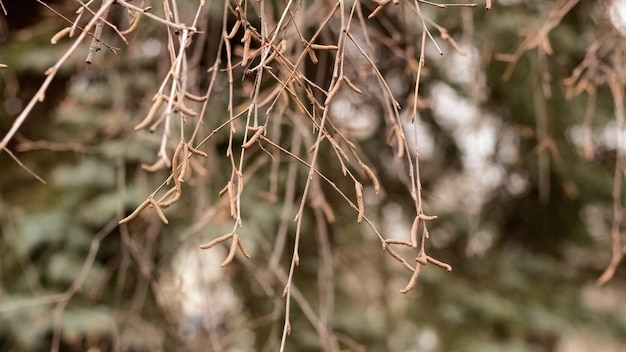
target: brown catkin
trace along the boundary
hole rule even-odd
[[[419,225],[420,221],[420,217],[418,216],[416,216],[412,225],[411,232],[410,231],[411,245],[413,247],[417,247],[417,240]]]
[[[355,188],[357,199],[358,213],[357,222],[361,222],[363,220],[364,214],[364,204],[362,190],[363,188],[360,182],[355,182]]]
[[[372,181],[374,185],[375,193],[378,194],[380,193],[380,184],[378,179],[375,174],[372,170],[367,164],[360,162],[360,165],[363,170],[368,178]]]
[[[141,17],[141,13],[137,11],[131,20],[129,27],[125,30],[120,32],[123,36],[124,35],[128,34],[134,31],[137,27],[139,23]]]
[[[265,129],[262,125],[261,127],[259,127],[250,139],[240,147],[244,149],[245,149],[249,148],[254,145],[254,142],[255,144],[263,133],[264,133]]]
[[[159,95],[154,102],[146,116],[139,124],[134,127],[134,130],[137,131],[143,129],[149,125],[152,121],[163,101],[163,96]]]
[[[206,244],[200,245],[200,249],[209,249],[216,245],[217,244],[227,240],[231,238],[234,234],[233,233],[229,233],[227,234],[226,234],[214,239]]]
[[[333,86],[329,92],[326,99],[324,103],[324,107],[325,106],[329,105],[333,98],[339,90],[340,87],[343,80],[342,78],[339,78]]]
[[[421,273],[421,268],[423,265],[422,263],[418,262],[416,266],[415,270],[409,282],[405,288],[399,291],[404,294],[405,294],[412,290],[412,289],[416,287],[419,277],[420,271]]]
[[[358,94],[362,94],[363,93],[361,89],[360,89],[346,76],[344,76],[344,80],[348,87]]]
[[[164,224],[168,224],[169,222],[167,218],[166,218],[162,209],[160,205],[153,199],[152,200],[151,198],[150,203],[154,208],[157,214],[160,219]]]
[[[149,165],[147,164],[143,164],[141,165],[141,169],[148,172],[155,172],[167,166],[167,164],[165,160],[161,158],[158,161],[153,164]]]
[[[320,50],[324,51],[333,50],[337,50],[339,46],[335,45],[330,45],[314,44],[310,44],[309,48],[315,50]]]
[[[234,218],[236,218],[237,213],[236,208],[236,197],[234,183],[230,180],[227,185],[227,190],[229,199],[230,209],[230,215]]]
[[[118,222],[118,224],[123,224],[128,222],[132,220],[138,216],[150,203],[150,199],[147,199],[142,203],[129,215],[123,219]]]
[[[185,92],[185,97],[190,100],[197,102],[203,102],[207,100],[208,98],[206,95],[202,96],[198,96],[188,92]]]
[[[54,35],[50,41],[52,45],[57,44],[58,41],[64,37],[71,31],[71,27],[65,27]]]
[[[238,247],[242,254],[248,259],[252,258],[251,257],[250,254],[246,251],[240,238],[238,238]]]
[[[308,47],[307,52],[313,64],[317,64],[319,61],[315,52],[312,48],[309,48]]]
[[[246,29],[244,36],[241,41],[244,44],[242,57],[241,66],[246,66],[248,62],[249,58],[249,54],[251,39],[251,33],[249,29]]]
[[[229,252],[227,256],[220,266],[224,267],[230,263],[234,258],[235,253],[237,248],[238,236],[237,234],[233,234],[233,236]]]
[[[241,23],[241,21],[237,20],[239,21],[236,21],[231,30],[226,36],[226,39],[233,39],[240,27]]]

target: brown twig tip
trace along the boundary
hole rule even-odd
[[[220,265],[220,267],[224,267],[230,263],[234,258],[237,247],[238,237],[238,235],[234,234],[233,233],[230,249],[228,255]]]
[[[344,79],[343,79],[348,87],[352,90],[358,94],[362,94],[363,93],[361,89],[356,86],[347,76],[344,76]]]
[[[227,185],[226,185],[222,188],[218,194],[219,197],[222,197],[228,190],[228,182]]]
[[[418,281],[422,266],[425,266],[421,262],[416,259],[417,263],[415,270],[411,278],[404,289],[400,290],[401,294],[406,294],[417,286]]]
[[[307,50],[307,53],[310,59],[313,63],[313,64],[317,64],[319,61],[316,55],[314,50],[313,49],[309,47]]]
[[[234,38],[234,37],[238,31],[241,25],[241,21],[239,20],[237,20],[234,24],[231,30],[225,37],[225,38],[229,40]]]
[[[150,200],[150,204],[155,210],[158,216],[163,223],[167,225],[169,222],[167,218],[165,216],[161,206],[155,200],[151,198]]]
[[[183,104],[185,103],[181,103],[176,106],[176,107],[182,114],[188,116],[192,117],[196,117],[198,114],[196,111],[191,108],[190,108]]]
[[[186,160],[186,155],[187,151],[185,143],[181,140],[177,146],[174,152],[172,159],[171,166],[173,178],[176,183],[180,182],[181,176],[181,169]],[[182,152],[182,158],[180,157]],[[181,163],[182,160],[182,165]]]
[[[251,259],[251,255],[247,252],[243,246],[241,239],[238,239],[238,247],[240,251],[247,259]]]
[[[380,184],[378,179],[375,174],[369,166],[362,162],[359,162],[359,164],[363,170],[366,176],[373,182],[374,186],[375,193],[378,195],[380,192]]]
[[[148,172],[155,172],[164,168],[168,166],[167,165],[166,161],[161,158],[153,164],[149,165],[147,164],[143,164],[141,165],[141,169]]]
[[[198,115],[196,111],[183,104],[185,103],[181,101],[179,102],[175,97],[174,100],[174,105],[173,103],[174,108],[180,112],[184,115],[192,117],[196,117]],[[160,98],[165,101],[169,103],[170,99],[169,97],[165,95],[161,95]]]
[[[330,45],[314,44],[310,44],[310,49],[317,50],[325,51],[334,50],[338,50],[338,46],[336,45]]]
[[[200,249],[209,249],[216,245],[217,244],[225,241],[233,237],[234,233],[230,233],[226,234],[214,239],[206,244],[200,245]]]
[[[245,149],[249,148],[254,145],[265,131],[265,127],[261,126],[256,131],[249,140],[245,142],[241,147],[241,148]]]
[[[448,271],[452,271],[452,267],[448,264],[441,261],[435,259],[429,256],[426,256],[426,261],[440,267],[445,269]]]
[[[118,224],[123,224],[128,222],[132,220],[138,216],[150,203],[150,199],[147,199],[142,203],[129,215],[125,218],[119,221]]]
[[[344,76],[341,76],[335,83],[328,93],[327,97],[324,103],[324,106],[328,106],[337,92],[338,92],[342,82],[344,80]]]
[[[390,244],[403,245],[409,247],[413,247],[410,242],[405,241],[401,240],[391,239],[386,239],[385,242],[385,244],[389,245]],[[388,247],[384,246],[383,250],[387,250],[385,249]]]
[[[363,189],[362,185],[358,182],[355,182],[355,190],[357,198],[358,213],[357,222],[362,222],[364,215],[364,206],[363,195],[362,191]]]
[[[436,219],[439,218],[435,215],[431,215],[433,216],[426,215],[422,213],[421,213],[417,216],[422,220],[427,221],[431,221]]]
[[[9,155],[19,166],[36,179],[43,184],[46,184],[46,181],[25,165],[12,153],[8,148],[5,147],[1,149],[0,150],[3,151]]]
[[[180,184],[185,181],[184,180],[189,170],[190,164],[190,157],[192,153],[189,149],[187,144],[185,144],[182,157],[182,162],[180,170],[178,177],[175,178],[176,188],[180,190]]]
[[[236,218],[237,216],[237,210],[236,206],[237,196],[234,183],[230,180],[227,185],[227,191],[229,199],[229,201],[230,213],[231,217]]]
[[[269,65],[269,63],[273,61],[278,55],[282,56],[287,48],[287,42],[286,40],[282,40],[276,47],[271,47],[271,54],[269,55],[265,61],[265,65]]]
[[[207,95],[202,96],[198,96],[188,92],[185,92],[185,97],[192,101],[198,102],[202,103],[209,99]]]
[[[150,197],[142,203],[129,215],[123,219],[118,222],[119,225],[124,224],[129,222],[137,217],[146,207],[150,206],[154,208],[162,222],[165,224],[169,223],[168,219],[165,216],[163,212],[162,207],[157,201]]]
[[[250,259],[251,258],[248,252],[244,249],[240,239],[239,235],[232,233],[234,234],[229,234],[233,237],[232,238],[230,249],[228,254],[224,261],[220,264],[220,267],[224,267],[229,264],[231,263],[234,258],[236,250],[239,249],[244,256],[248,259]]]
[[[400,127],[395,123],[389,130],[387,135],[386,142],[389,146],[393,146],[395,140],[398,150],[397,148],[396,156],[399,160],[403,157],[404,153],[404,135]]]
[[[412,225],[410,234],[411,242],[411,246],[416,248],[417,246],[417,242],[418,232],[420,221],[420,217],[416,216]]]
[[[149,126],[153,120],[164,99],[163,100],[163,95],[158,95],[156,99],[152,105],[146,116],[139,124],[134,127],[134,130],[137,131],[145,128]]]
[[[180,185],[181,184],[177,183],[176,187],[175,187],[171,189],[162,196],[157,202],[158,205],[163,209],[167,208],[177,202],[178,200],[182,194],[181,190]]]
[[[202,157],[207,158],[208,156],[208,154],[200,150],[193,147],[192,146],[190,143],[187,143],[187,150],[193,154],[198,155]]]
[[[389,246],[387,245],[390,244],[404,244],[402,243],[396,243],[395,240],[386,240],[384,244],[383,245],[383,250],[390,254],[390,255],[401,263],[408,270],[412,272],[415,270],[410,264]],[[397,241],[400,242],[402,241]]]
[[[68,34],[72,29],[72,27],[65,27],[55,34],[50,41],[52,45],[57,44],[57,42]]]
[[[244,33],[244,35],[241,41],[244,44],[242,58],[241,62],[241,66],[246,66],[249,60],[249,53],[251,41],[251,30],[247,28]]]
[[[388,4],[392,2],[392,0],[372,0],[377,6],[373,12],[368,16],[368,20],[374,17],[385,8]],[[393,0],[394,4],[396,4],[400,2],[396,0]]]

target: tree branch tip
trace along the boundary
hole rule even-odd
[[[200,245],[200,249],[209,249],[216,245],[217,244],[227,240],[233,236],[235,234],[231,232],[214,239],[209,242],[202,245]]]
[[[242,149],[246,149],[252,147],[259,139],[264,132],[265,134],[265,130],[264,126],[259,126],[255,133],[254,132],[253,136],[249,139],[243,144],[241,146]]]
[[[232,239],[231,244],[228,255],[220,265],[222,268],[231,263],[234,258],[238,243],[238,235],[234,233],[232,235]]]
[[[53,45],[58,43],[58,41],[64,37],[66,35],[72,30],[72,27],[65,27],[59,31],[52,37],[50,41]]]
[[[190,152],[193,154],[195,154],[203,157],[207,159],[208,155],[207,153],[193,147],[192,147],[190,143],[187,143],[186,146],[189,152]]]
[[[431,221],[436,219],[439,217],[435,215],[430,216],[422,213],[421,213],[417,216],[422,220],[427,221]]]
[[[252,259],[251,258],[250,254],[246,251],[240,238],[241,237],[237,235],[233,235],[236,236],[237,245],[242,254],[248,259]]]
[[[433,258],[429,256],[426,256],[426,261],[435,265],[445,269],[449,272],[452,271],[452,267],[448,264]]]

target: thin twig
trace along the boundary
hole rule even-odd
[[[33,171],[31,170],[18,159],[8,148],[4,148],[3,150],[23,169],[36,179],[43,184],[46,184],[46,181],[38,175]]]
[[[90,45],[88,54],[86,59],[86,63],[91,64],[93,60],[95,53],[101,50],[101,42],[102,44],[101,38],[104,25],[110,9],[110,7],[106,7],[102,13],[99,17],[95,27],[94,34]],[[101,6],[105,5],[104,1]]]
[[[112,219],[94,236],[91,242],[88,254],[78,274],[70,286],[58,299],[54,312],[53,335],[51,352],[58,352],[61,338],[61,322],[62,314],[71,299],[78,291],[82,286],[85,281],[90,270],[94,262],[100,246],[100,243],[117,227],[117,223],[116,219]]]
[[[45,94],[52,81],[56,75],[59,69],[68,58],[74,53],[85,38],[88,32],[97,22],[100,17],[116,0],[106,0],[100,9],[85,27],[85,29],[79,36],[72,45],[57,62],[57,63],[46,71],[46,78],[36,93],[13,123],[10,129],[0,142],[0,153],[5,149],[8,143],[19,129],[29,115],[35,105],[45,99]]]

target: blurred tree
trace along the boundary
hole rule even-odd
[[[4,1],[7,12],[0,20],[0,63],[9,66],[0,72],[2,151],[0,155],[0,350],[25,351],[123,350],[300,351],[527,351],[624,350],[626,337],[624,272],[619,268],[624,251],[623,236],[624,68],[624,1],[495,1],[491,7],[394,1],[343,2],[104,1],[82,6],[80,1]]]

